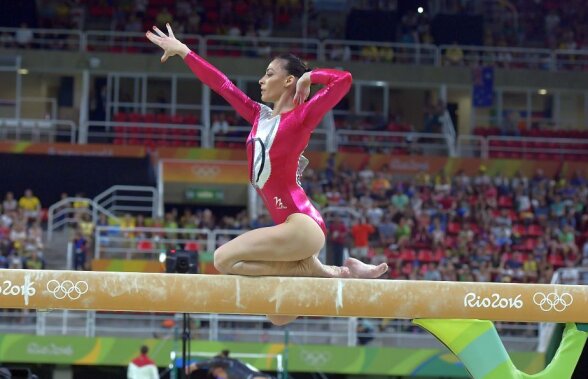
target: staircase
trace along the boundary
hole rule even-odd
[[[46,268],[49,269],[61,270],[66,269],[70,269],[67,265],[67,243],[71,240],[73,233],[71,229],[65,226],[62,230],[54,231],[51,240],[46,242],[44,253],[44,258],[46,262]]]

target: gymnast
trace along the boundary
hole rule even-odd
[[[238,88],[220,71],[175,38],[171,26],[167,23],[168,36],[155,26],[145,34],[149,40],[163,49],[162,63],[176,55],[180,56],[198,78],[227,101],[252,127],[246,142],[250,181],[262,199],[276,225],[248,231],[219,247],[214,254],[214,264],[220,273],[253,276],[295,276],[341,278],[378,278],[389,269],[386,263],[377,266],[366,264],[354,258],[347,259],[342,267],[322,265],[317,256],[325,243],[326,227],[321,215],[312,204],[300,185],[301,174],[308,162],[302,154],[308,144],[311,134],[326,113],[336,105],[349,90],[352,80],[350,72],[331,69],[319,69],[309,70],[301,59],[291,54],[280,55],[271,61],[259,82],[262,102],[274,104],[272,108],[251,99]],[[295,316],[267,315],[274,324],[285,324],[295,319]],[[308,102],[311,84],[324,85]]]

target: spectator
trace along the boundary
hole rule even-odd
[[[143,345],[140,349],[140,355],[129,363],[127,370],[127,379],[159,379],[159,373],[154,361],[149,358],[148,353],[149,350],[147,346]]]
[[[364,346],[368,344],[375,338],[374,336],[375,328],[373,324],[369,319],[364,318],[360,318],[356,321],[358,322],[357,327],[357,344],[360,346]]]
[[[38,270],[45,269],[45,263],[43,259],[39,257],[39,255],[37,251],[33,251],[30,255],[29,257],[25,258],[23,268],[28,269],[34,269]]]
[[[72,242],[73,248],[73,253],[74,255],[73,260],[74,270],[86,270],[86,265],[88,250],[88,243],[79,229],[75,234],[75,236]]]
[[[2,208],[5,214],[16,212],[18,209],[18,203],[17,203],[13,193],[11,192],[6,192],[6,197],[5,195],[4,200],[2,203]]]
[[[16,33],[15,39],[16,43],[19,48],[30,48],[34,37],[33,32],[28,26],[27,23],[22,22],[20,26]]]
[[[38,220],[40,217],[41,204],[39,199],[33,193],[31,189],[26,189],[24,195],[20,198],[18,203],[20,208],[23,212],[23,214],[27,222],[32,222]]]
[[[343,266],[343,260],[344,250],[346,246],[348,233],[349,231],[347,227],[344,223],[339,215],[337,214],[329,226],[329,232],[328,234],[329,242],[326,246],[330,249],[327,254],[327,264],[338,266]]]
[[[445,61],[447,65],[458,66],[463,64],[464,55],[463,51],[455,40],[450,47],[446,49],[445,56]]]
[[[362,218],[353,225],[351,229],[351,232],[353,236],[353,247],[351,251],[351,256],[358,259],[365,261],[367,260],[369,247],[368,240],[369,242],[369,236],[375,232],[373,225],[369,224],[363,216]]]

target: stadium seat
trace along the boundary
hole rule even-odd
[[[153,241],[151,240],[139,240],[137,244],[137,250],[142,251],[140,252],[151,251],[155,249],[155,245]]]
[[[199,241],[189,241],[185,244],[184,248],[186,251],[190,251],[197,252],[200,250],[200,246],[198,242]]]

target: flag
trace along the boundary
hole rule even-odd
[[[489,107],[493,105],[494,85],[494,67],[479,67],[473,69],[473,94],[472,98],[474,107]]]

